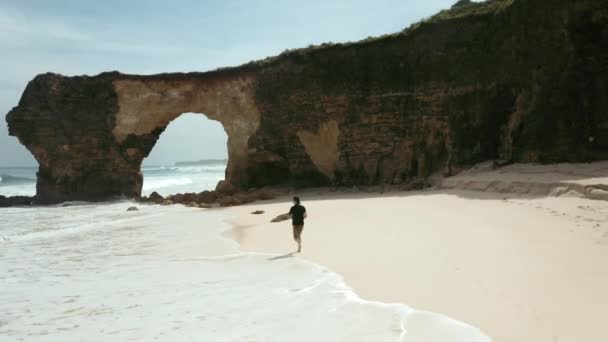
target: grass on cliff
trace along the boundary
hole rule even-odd
[[[463,2],[460,6],[455,6],[450,9],[442,11],[426,20],[429,22],[434,22],[444,20],[448,20],[471,16],[484,15],[490,13],[498,13],[511,5],[515,0],[487,0],[483,2]]]
[[[370,37],[359,41],[353,42],[338,43],[328,42],[317,45],[309,45],[308,47],[295,49],[288,49],[276,56],[267,57],[267,58],[246,63],[245,66],[254,67],[266,66],[288,56],[303,56],[316,51],[331,48],[347,47],[372,43],[386,39],[394,38],[410,34],[424,25],[444,21],[459,19],[474,16],[486,15],[493,13],[497,13],[509,7],[515,0],[488,0],[481,2],[466,1],[461,1],[451,8],[447,9],[413,24],[399,32],[386,34],[380,36]]]

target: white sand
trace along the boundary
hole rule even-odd
[[[302,197],[309,214],[303,234],[304,252],[298,256],[327,266],[345,276],[347,282],[365,299],[405,303],[416,308],[444,314],[480,328],[497,342],[604,342],[608,340],[608,331],[605,326],[608,313],[608,202],[574,197],[536,197],[452,190],[422,192],[377,194],[302,193]],[[234,217],[231,221],[235,227],[230,235],[242,244],[242,249],[287,254],[295,249],[289,222],[268,223],[274,216],[288,211],[290,205],[288,197],[279,201],[260,203],[230,209]],[[250,215],[252,210],[265,210],[264,215]]]

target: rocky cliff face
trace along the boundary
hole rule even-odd
[[[107,73],[92,77],[66,77],[54,74],[39,75],[28,84],[19,104],[7,116],[10,134],[18,137],[39,162],[38,201],[47,202],[82,199],[99,200],[115,196],[138,197],[142,185],[141,164],[169,122],[185,112],[198,112],[222,123],[228,135],[229,163],[225,178],[240,189],[286,183],[300,185],[402,183],[440,171],[448,174],[462,167],[488,159],[525,162],[569,162],[608,159],[608,0],[495,0],[480,4],[464,2],[400,33],[357,43],[329,45],[287,52],[275,58],[214,72],[141,76]]]

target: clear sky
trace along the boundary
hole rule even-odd
[[[231,66],[277,54],[288,48],[296,48],[326,42],[346,42],[398,31],[453,4],[456,0],[170,0],[102,0],[0,0],[0,48],[2,61],[0,65],[0,117],[17,104],[25,85],[37,74],[49,71],[68,75],[95,74],[105,71],[116,70],[126,73],[146,74],[177,71],[203,71],[223,66]],[[226,156],[225,137],[220,125],[201,116],[181,116],[169,126],[147,162],[154,164],[164,164],[179,160],[211,158]],[[9,137],[4,118],[0,122],[0,166],[36,165],[35,161],[14,137]]]

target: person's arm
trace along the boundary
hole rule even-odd
[[[288,218],[292,218],[293,208],[292,206],[290,209],[290,211],[285,215],[287,215],[290,217]]]

